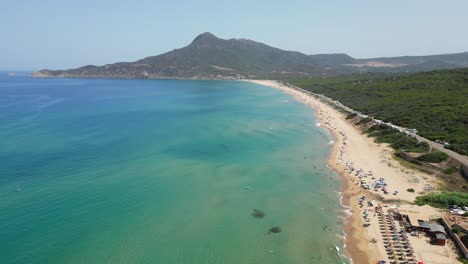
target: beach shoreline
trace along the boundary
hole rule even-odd
[[[433,216],[441,214],[437,209],[428,206],[420,207],[413,204],[418,192],[423,192],[428,185],[436,188],[438,181],[435,177],[418,171],[408,169],[394,159],[392,155],[393,151],[387,144],[378,144],[364,134],[354,125],[346,119],[346,114],[315,96],[272,80],[243,80],[253,83],[278,89],[288,94],[293,95],[296,100],[306,105],[312,109],[321,127],[327,130],[333,138],[334,142],[327,160],[328,166],[342,178],[341,205],[352,214],[342,220],[342,229],[345,234],[345,248],[343,252],[343,256],[352,260],[352,262],[361,264],[372,263],[387,259],[386,249],[380,229],[376,209],[359,206],[359,198],[365,194],[369,200],[373,199],[386,208],[390,206],[397,207],[404,211],[416,212]],[[369,172],[372,177],[385,177],[385,181],[391,189],[390,194],[361,189],[360,178],[356,177],[359,171]],[[448,255],[440,260],[447,263],[456,263],[456,253],[447,246],[443,248],[432,248],[436,251],[442,249],[441,253],[435,256]],[[422,260],[424,250],[429,245],[425,240],[415,242],[415,255]],[[367,215],[367,211],[371,212],[367,219],[363,219],[363,213]],[[405,191],[408,187],[417,191],[411,192]],[[363,227],[366,222],[369,226]]]
[[[360,220],[358,214],[353,207],[351,203],[352,191],[352,185],[348,177],[344,176],[344,171],[338,166],[336,166],[336,161],[338,157],[339,149],[343,142],[343,137],[337,131],[326,125],[326,121],[324,116],[320,114],[319,109],[310,104],[305,102],[298,97],[300,92],[275,81],[263,80],[245,80],[247,81],[265,86],[273,87],[289,94],[292,94],[298,101],[307,105],[312,109],[321,126],[329,132],[333,139],[334,143],[327,159],[327,165],[336,173],[340,175],[342,179],[341,198],[341,206],[348,209],[350,211],[350,215],[343,219],[343,231],[345,235],[345,247],[343,256],[352,260],[353,263],[360,263],[364,264],[369,263],[371,259],[378,259],[378,256],[366,249],[367,239],[360,234],[354,231],[359,229]],[[314,100],[316,104],[324,104],[324,103],[308,95],[303,95],[309,97],[309,99]]]

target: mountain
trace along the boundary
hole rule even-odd
[[[349,74],[359,72],[375,71],[390,72],[411,72],[451,68],[468,67],[468,53],[441,55],[367,59],[355,59],[345,54],[330,54],[308,55],[299,52],[282,50],[249,39],[221,39],[210,33],[206,32],[197,36],[188,46],[155,56],[151,56],[134,62],[122,62],[100,66],[89,65],[75,69],[65,70],[43,70],[33,73],[33,77],[67,77],[90,78],[188,78],[199,79],[230,78],[268,78]]]

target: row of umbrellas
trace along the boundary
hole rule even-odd
[[[414,251],[410,244],[407,236],[405,230],[402,229],[398,230],[399,229],[395,223],[393,215],[389,214],[385,215],[383,211],[380,207],[375,208],[378,213],[379,226],[382,235],[385,248],[389,259],[394,260],[389,263],[401,264],[405,263],[419,263],[414,256]],[[400,225],[401,228],[401,222]]]

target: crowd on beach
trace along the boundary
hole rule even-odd
[[[392,263],[415,263],[414,253],[404,231],[405,230],[398,230],[391,215],[384,215],[382,208],[373,200],[366,202],[366,196],[362,194],[359,198],[358,203],[364,222],[362,226],[367,229],[371,224],[372,212],[374,212],[373,217],[377,217],[378,221],[379,227],[383,240],[382,242],[385,248],[387,255],[387,259]],[[373,171],[358,167],[352,160],[346,159],[345,154],[348,147],[348,138],[344,130],[340,130],[332,123],[333,117],[328,112],[323,110],[317,102],[314,107],[321,117],[321,119],[329,129],[339,134],[340,139],[336,159],[336,164],[342,167],[343,171],[347,173],[354,184],[359,186],[363,189],[359,193],[363,192],[363,190],[371,190],[372,187],[375,192],[380,192],[384,194],[389,194],[388,185],[383,177],[377,178]],[[370,242],[377,243],[377,239],[373,238]],[[399,191],[394,191],[392,195],[397,195]],[[384,260],[382,263],[386,263]]]
[[[361,186],[361,188],[369,190],[373,187],[375,192],[379,192],[380,191],[384,194],[389,194],[388,185],[384,177],[377,178],[371,170],[366,170],[362,168],[358,168],[355,163],[350,160],[345,160],[345,152],[347,145],[348,138],[344,130],[341,130],[337,132],[341,138],[341,142],[339,148],[338,147],[337,165],[342,165],[344,171],[350,175],[356,177],[351,181],[354,183]],[[319,104],[315,104],[314,107],[321,116],[321,118],[329,129],[336,131],[337,127],[332,123],[332,116],[326,111],[321,108]],[[393,193],[393,195],[398,195],[398,191],[396,189]]]

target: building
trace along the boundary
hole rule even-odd
[[[430,230],[429,218],[421,214],[409,213],[410,212],[406,213],[402,213],[399,218],[403,221],[405,228],[408,232],[416,231],[429,232]]]
[[[429,235],[431,236],[433,243],[439,245],[444,246],[446,242],[447,238],[447,234],[444,227],[442,225],[436,224],[429,224]]]
[[[434,244],[442,246],[446,245],[445,244],[447,239],[446,235],[442,234],[436,234],[433,241],[434,243]]]
[[[438,234],[438,233],[446,235],[447,234],[444,227],[442,225],[436,224],[429,224],[430,231],[428,231],[432,234]]]

